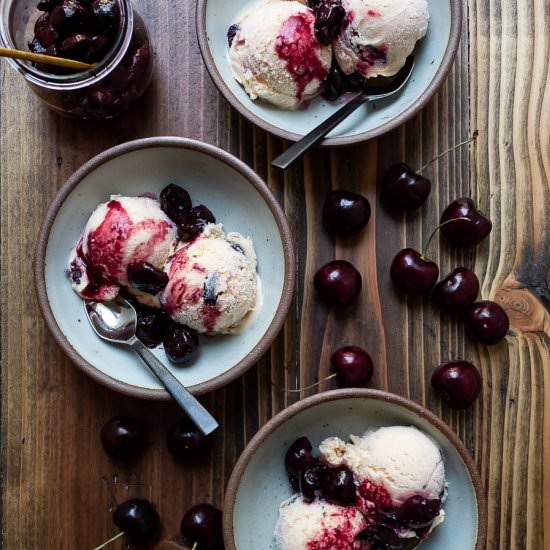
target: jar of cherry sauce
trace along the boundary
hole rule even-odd
[[[92,69],[80,72],[74,70],[10,59],[11,64],[25,79],[34,92],[54,111],[70,117],[86,119],[105,119],[114,117],[128,108],[146,89],[150,82],[153,68],[153,55],[149,34],[143,20],[132,6],[129,0],[0,0],[0,42],[2,46],[73,59],[94,64]]]

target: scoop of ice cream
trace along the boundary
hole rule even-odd
[[[405,65],[406,59],[412,52],[417,41],[425,36],[428,27],[429,15],[426,0],[342,0],[342,4],[347,13],[342,31],[334,46],[336,60],[344,73],[350,74],[356,71],[366,77],[385,76],[393,76]]]
[[[201,235],[191,242],[182,243],[168,262],[165,268],[169,281],[161,296],[162,305],[168,314],[177,322],[190,327],[202,333],[231,333],[240,325],[248,314],[255,308],[258,291],[258,283],[256,271],[256,254],[251,240],[237,233],[224,233],[222,224],[208,224]]]
[[[311,10],[300,2],[292,0],[262,0],[253,4],[237,21],[231,28],[228,35],[230,43],[229,57],[233,73],[237,81],[243,85],[246,91],[252,99],[261,98],[281,108],[291,110],[319,94],[322,82],[326,77],[331,66],[332,52],[331,46],[322,46],[316,39],[314,30],[315,18]]]
[[[99,205],[90,216],[80,239],[70,255],[68,273],[75,291],[84,298],[99,300],[111,300],[117,296],[121,288],[128,285],[128,265],[136,263],[146,262],[161,270],[170,253],[176,234],[176,227],[161,209],[157,200],[147,197],[112,196],[110,201]]]
[[[394,426],[381,428],[367,433],[362,437],[351,436],[352,443],[346,443],[338,438],[329,438],[322,442],[319,448],[322,458],[332,465],[345,465],[352,470],[361,485],[360,492],[367,497],[372,496],[372,500],[391,500],[387,504],[394,506],[400,506],[413,495],[420,495],[427,499],[440,499],[445,487],[445,473],[442,455],[439,449],[431,439],[415,427]]]
[[[367,542],[356,540],[356,536],[366,527],[367,523],[365,519],[356,507],[344,507],[331,504],[324,500],[317,499],[309,503],[299,496],[295,495],[281,504],[275,532],[278,550],[365,550],[370,547]]]

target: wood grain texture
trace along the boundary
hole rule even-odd
[[[334,347],[351,342],[368,347],[376,363],[373,385],[422,402],[451,425],[475,456],[489,495],[489,548],[493,550],[550,548],[550,496],[550,321],[549,257],[550,105],[550,5],[547,0],[469,0],[464,15],[464,34],[458,58],[447,83],[426,109],[407,125],[376,141],[349,149],[313,151],[299,166],[283,176],[268,166],[284,144],[250,125],[229,108],[215,90],[202,65],[195,38],[193,1],[135,2],[146,17],[156,49],[157,71],[151,89],[126,116],[105,124],[71,122],[50,113],[32,95],[22,79],[3,62],[0,68],[1,288],[2,308],[1,442],[3,547],[10,550],[53,549],[90,549],[114,534],[109,509],[129,495],[144,495],[157,504],[165,527],[158,548],[176,550],[180,518],[188,507],[202,500],[221,505],[225,483],[240,452],[259,426],[300,396],[277,391],[272,385],[294,388],[312,383],[329,371],[328,357]],[[40,317],[33,290],[31,258],[41,219],[57,189],[79,165],[104,149],[127,140],[154,135],[179,135],[208,141],[240,156],[266,180],[287,212],[297,245],[297,292],[286,326],[268,354],[244,378],[202,400],[222,422],[210,459],[186,468],[174,462],[164,447],[165,432],[179,414],[173,405],[141,402],[117,395],[89,380],[66,360],[50,337]],[[482,280],[483,296],[503,303],[513,321],[507,341],[488,350],[468,342],[459,322],[435,310],[427,300],[406,300],[395,293],[388,279],[388,267],[395,253],[405,245],[421,248],[449,201],[463,195],[472,195],[495,223],[490,239],[475,251],[456,251],[442,242],[430,251],[446,273],[459,264],[474,268]],[[431,167],[427,173],[434,180],[434,192],[421,212],[394,217],[381,207],[377,193],[378,175],[393,162],[404,160],[415,166],[477,129],[481,130],[477,183],[470,153],[464,148]],[[482,399],[468,412],[456,413],[441,405],[428,386],[431,369],[441,361],[455,356],[470,359],[481,368],[485,381]],[[358,305],[343,315],[329,311],[316,300],[311,283],[316,268],[335,257],[352,260],[364,274],[365,287]],[[374,208],[370,227],[357,239],[335,241],[322,230],[321,209],[326,192],[339,186],[365,193]],[[126,470],[117,469],[101,451],[98,436],[100,426],[112,415],[128,413],[145,419],[152,445],[141,459]]]

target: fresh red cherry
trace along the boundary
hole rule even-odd
[[[435,286],[433,293],[434,300],[439,306],[450,311],[460,311],[475,301],[479,293],[480,286],[477,276],[471,271],[463,267],[454,270]]]
[[[196,544],[199,550],[223,550],[224,546],[222,527],[222,511],[209,504],[199,504],[190,509],[184,516],[182,520],[180,529],[183,536],[189,543],[190,547]]]
[[[431,182],[425,177],[416,173],[406,163],[400,163],[392,166],[387,170],[382,179],[382,185],[381,189],[382,199],[387,207],[392,208],[408,210],[419,208],[427,199],[431,191]]]
[[[314,285],[321,297],[327,304],[337,307],[346,307],[356,300],[361,291],[362,285],[362,279],[360,274],[350,262],[337,260],[328,263],[319,269],[316,274],[314,280]]]
[[[471,338],[482,344],[489,345],[495,345],[504,339],[508,332],[510,327],[509,317],[501,306],[492,301],[481,301],[472,304],[466,309],[464,318],[466,329]]]
[[[477,368],[471,363],[464,361],[453,361],[444,363],[437,367],[432,374],[431,381],[433,388],[441,394],[443,400],[447,402],[451,408],[462,409],[469,407],[479,396],[481,389],[482,381],[481,376]]]
[[[102,428],[100,434],[100,440],[105,451],[111,458],[121,461],[127,461],[134,458],[143,452],[147,445],[147,437],[145,429],[142,423],[137,419],[127,416],[117,416],[110,419]]]
[[[176,422],[167,435],[166,442],[168,449],[175,458],[184,461],[188,461],[204,455],[207,450],[211,447],[212,439],[210,436],[205,436],[194,424],[187,416],[186,418]]]
[[[456,245],[464,247],[472,247],[478,244],[486,238],[490,233],[492,229],[492,222],[480,211],[476,207],[474,201],[470,198],[464,197],[453,201],[444,211],[441,218],[441,231],[450,242]],[[457,220],[453,223],[445,223],[451,220]]]
[[[310,441],[305,437],[299,437],[289,448],[285,456],[285,466],[289,476],[299,480],[303,472],[315,464],[315,460],[312,454],[312,446]]]
[[[399,510],[398,515],[399,520],[408,528],[413,529],[428,527],[432,524],[433,520],[439,515],[441,508],[441,501],[438,499],[427,499],[419,495],[414,495],[405,501]]]
[[[138,546],[142,546],[151,542],[158,534],[160,527],[160,519],[157,512],[150,502],[144,499],[131,499],[119,505],[116,509],[113,516],[113,521],[115,525],[124,531],[127,535],[131,544]]]
[[[359,232],[367,225],[371,215],[371,209],[368,200],[363,196],[359,194],[343,190],[335,190],[330,193],[325,202],[323,213],[325,225],[334,233],[339,234],[354,234]]]
[[[388,208],[408,210],[419,208],[427,199],[431,191],[431,181],[421,174],[423,171],[434,162],[442,158],[453,151],[476,140],[478,135],[477,130],[472,137],[462,142],[455,145],[439,154],[415,171],[410,166],[405,163],[399,163],[392,166],[386,171],[382,179],[382,186],[381,191],[382,199]]]
[[[354,503],[356,498],[356,487],[353,475],[350,469],[344,466],[327,469],[323,474],[321,480],[321,491],[324,498],[330,502],[340,505],[346,506]]]
[[[373,364],[370,355],[363,349],[357,346],[345,346],[335,351],[331,357],[331,363],[338,375],[340,386],[349,388],[353,387],[357,388],[366,387],[370,381],[373,373]]]
[[[407,247],[398,253],[391,264],[390,273],[393,282],[397,288],[409,294],[420,295],[428,293],[433,287],[437,281],[439,274],[439,269],[436,263],[430,260],[423,258],[421,254],[415,250]]]
[[[198,336],[196,331],[186,326],[173,322],[167,326],[163,335],[162,343],[166,354],[171,361],[175,363],[186,363],[195,357],[199,345]]]

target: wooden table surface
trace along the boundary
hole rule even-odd
[[[195,37],[193,0],[137,1],[147,19],[156,49],[157,71],[150,92],[119,120],[101,124],[70,122],[47,111],[5,61],[0,64],[1,290],[2,342],[1,410],[3,543],[6,550],[90,549],[115,533],[109,510],[111,503],[139,493],[157,504],[164,526],[161,548],[177,548],[179,523],[188,506],[205,500],[220,506],[231,469],[247,441],[268,419],[296,399],[272,389],[271,381],[280,386],[306,385],[327,374],[329,353],[338,345],[354,343],[367,347],[376,363],[372,387],[389,390],[426,405],[451,425],[474,455],[489,497],[488,546],[494,550],[550,548],[550,446],[549,275],[550,255],[550,5],[548,0],[465,0],[463,41],[449,80],[425,110],[407,125],[382,138],[354,148],[315,151],[284,177],[268,165],[284,144],[247,123],[219,96],[203,66]],[[178,135],[204,140],[237,154],[265,178],[287,212],[297,243],[298,275],[295,300],[284,329],[269,353],[243,378],[202,400],[222,422],[210,458],[190,468],[174,463],[164,445],[165,432],[178,415],[176,406],[136,401],[114,393],[91,381],[67,360],[51,338],[40,316],[33,288],[32,260],[36,237],[47,206],[66,178],[86,160],[107,148],[132,139],[158,135]],[[458,251],[441,242],[431,253],[446,273],[459,264],[474,268],[482,283],[482,295],[500,302],[510,314],[512,326],[506,341],[490,349],[476,346],[465,338],[462,325],[435,310],[428,300],[403,300],[391,287],[387,271],[393,255],[404,246],[421,247],[445,207],[454,197],[471,195],[490,216],[495,226],[490,238],[474,251]],[[394,218],[380,206],[376,191],[379,174],[393,162],[404,160],[415,166],[476,130],[480,129],[479,183],[475,183],[469,150],[453,154],[429,170],[435,190],[421,212]],[[334,315],[318,303],[311,280],[317,266],[336,257],[352,260],[364,274],[365,287],[359,304],[349,313]],[[428,382],[433,367],[450,357],[472,360],[482,371],[484,382],[481,400],[468,412],[452,412],[435,397]],[[338,187],[364,192],[374,210],[368,230],[354,241],[332,241],[321,228],[320,209],[329,189]],[[101,449],[97,432],[111,415],[124,413],[144,417],[153,444],[132,470],[116,469]],[[111,548],[123,548],[119,540]]]

